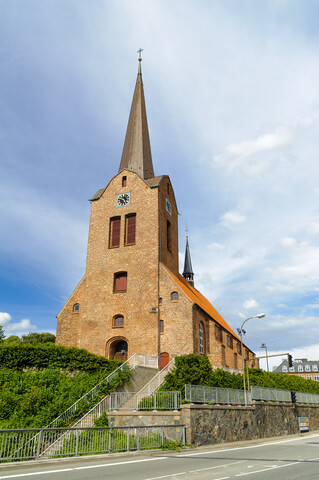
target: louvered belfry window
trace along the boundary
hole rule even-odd
[[[125,245],[132,245],[136,243],[136,214],[134,213],[135,214],[126,215],[125,234]]]
[[[119,217],[114,217],[110,219],[110,232],[109,247],[111,248],[120,246],[120,230],[121,218]]]
[[[127,289],[127,272],[118,272],[114,274],[114,292],[125,292]]]

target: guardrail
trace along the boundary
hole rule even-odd
[[[18,460],[26,460],[37,459],[45,457],[62,457],[83,455],[160,448],[166,443],[174,441],[185,445],[186,431],[185,425],[166,425],[163,426],[106,427],[65,429],[61,428],[55,429],[46,429],[0,430],[0,462],[6,462]],[[64,439],[63,443],[60,443],[55,450],[43,455],[46,446],[55,442],[66,431],[70,432]]]
[[[181,391],[170,391],[168,392],[153,392],[150,396],[146,396],[144,392],[113,392],[107,397],[108,401],[107,409],[114,411],[127,409],[135,411],[140,410],[179,410],[181,403]]]
[[[319,396],[318,394],[314,394],[303,392],[296,392],[296,401],[297,403],[310,404],[319,404]]]
[[[244,390],[230,389],[226,388],[212,387],[207,386],[185,385],[185,400],[190,403],[213,404],[241,405],[245,405],[245,394]],[[249,391],[246,391],[246,402],[249,406],[251,403],[251,396]]]
[[[290,390],[283,390],[264,387],[255,386],[251,386],[251,395],[253,400],[269,401],[276,402],[280,402],[291,403],[291,394]]]

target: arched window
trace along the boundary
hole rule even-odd
[[[178,301],[178,293],[176,292],[172,292],[171,295],[171,301]]]
[[[127,272],[118,272],[114,274],[114,291],[115,293],[120,292],[126,292],[127,288]]]
[[[124,319],[123,315],[115,315],[113,318],[113,327],[123,327],[124,325]]]
[[[77,303],[73,305],[73,312],[74,312],[78,313],[80,309],[80,305],[81,304]]]
[[[200,321],[199,326],[199,336],[200,354],[204,354],[204,328],[202,323]]]

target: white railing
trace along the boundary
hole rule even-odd
[[[143,366],[145,367],[158,369],[158,356],[154,355],[134,354],[129,360],[131,367],[134,368],[137,366]]]
[[[56,449],[51,451],[47,450],[44,456],[48,457],[52,456],[57,457],[74,456],[86,454],[94,454],[160,448],[166,443],[173,442],[185,444],[186,429],[184,425],[165,425],[161,426],[109,427],[58,429],[46,429],[0,430],[0,462],[7,462],[19,460],[40,459],[47,444],[56,443]],[[68,432],[68,436],[63,436],[63,442],[58,440],[64,432]]]
[[[251,404],[251,399],[250,392],[246,390],[246,403],[245,400],[245,394],[244,390],[230,389],[226,388],[212,387],[207,386],[185,385],[185,401],[190,403],[213,404],[240,405]]]
[[[319,404],[319,396],[318,394],[314,394],[303,392],[296,392],[296,401],[297,403],[312,404]]]
[[[151,379],[138,393],[141,395],[145,392],[145,395],[149,395],[156,391],[164,382],[165,377],[173,368],[175,364],[175,358],[173,358],[170,362]]]
[[[251,386],[251,392],[252,400],[257,400],[275,402],[280,402],[291,403],[291,394],[290,390],[283,390],[271,388],[255,386]]]
[[[44,428],[57,428],[62,423],[63,425],[67,424],[69,420],[79,408],[86,404],[90,402],[98,392],[102,386],[108,383],[121,372],[125,370],[130,370],[136,367],[134,355],[112,372],[88,392],[85,394],[66,410],[49,424]],[[132,367],[131,362],[133,365]]]
[[[140,410],[179,410],[181,403],[181,392],[177,391],[170,391],[168,392],[153,392],[150,396],[146,396],[145,393],[140,394],[139,392],[112,392],[108,397],[108,409],[113,411],[124,410],[131,410],[135,411]]]

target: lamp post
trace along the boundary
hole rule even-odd
[[[267,372],[269,372],[269,367],[268,356],[267,345],[264,343],[263,342],[260,348],[264,348],[266,352],[267,369]]]
[[[245,335],[246,331],[243,328],[244,324],[249,320],[253,318],[262,318],[266,316],[264,313],[260,313],[262,314],[255,315],[248,318],[243,322],[240,328],[237,328],[237,330],[240,336],[241,342],[242,365],[243,369],[243,376],[244,390],[245,406],[247,406],[246,386],[245,369],[245,361],[243,353],[243,345],[242,336]]]

